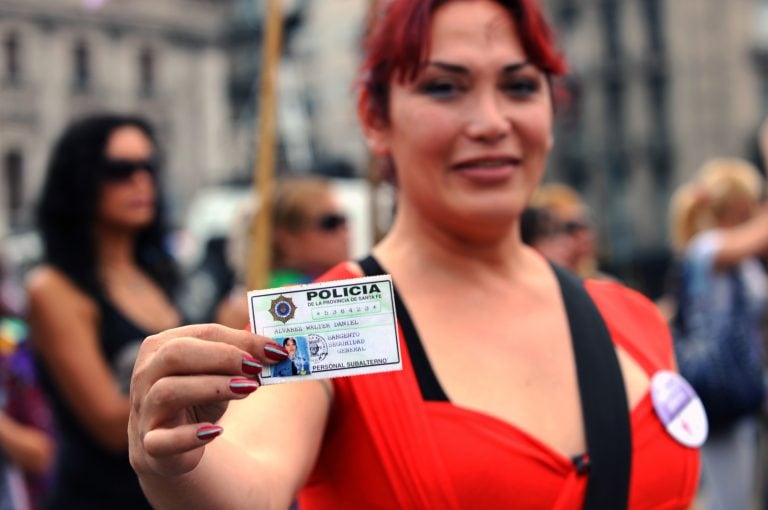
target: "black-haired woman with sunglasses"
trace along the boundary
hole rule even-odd
[[[44,262],[31,275],[28,282],[31,334],[43,376],[43,383],[50,395],[60,432],[54,487],[49,508],[96,509],[134,509],[149,508],[128,460],[126,430],[129,416],[128,383],[135,353],[141,340],[147,335],[180,324],[182,318],[170,299],[176,282],[176,266],[165,248],[165,233],[160,214],[160,197],[155,162],[157,148],[151,127],[141,118],[108,114],[87,117],[69,125],[53,148],[37,212],[38,225],[44,245]]]

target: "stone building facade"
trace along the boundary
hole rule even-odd
[[[229,17],[229,2],[225,0],[133,0],[129,2],[114,0],[0,0],[0,235],[30,227],[32,206],[40,186],[49,150],[62,128],[72,119],[91,112],[105,110],[140,114],[149,118],[156,127],[164,153],[166,182],[173,213],[178,215],[187,197],[199,186],[232,171],[228,146],[231,141],[231,116],[227,95],[228,65],[223,36]]]

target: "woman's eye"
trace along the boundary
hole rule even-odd
[[[424,84],[419,88],[422,93],[435,98],[442,99],[447,99],[453,97],[460,92],[460,87],[456,84],[452,82],[442,81],[432,81]]]
[[[539,80],[528,78],[518,78],[505,83],[502,87],[506,93],[516,97],[526,97],[535,94],[540,88]]]

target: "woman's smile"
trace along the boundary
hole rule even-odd
[[[522,168],[522,162],[520,158],[514,156],[500,155],[487,155],[463,159],[451,166],[451,169],[460,173],[462,177],[476,183],[490,185],[503,182],[508,180],[517,172]]]

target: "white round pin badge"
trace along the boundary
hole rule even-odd
[[[651,399],[656,413],[670,435],[681,444],[691,447],[700,447],[705,441],[708,434],[708,422],[703,404],[695,391],[685,379],[677,373],[669,371],[658,371],[652,378],[650,384]]]

